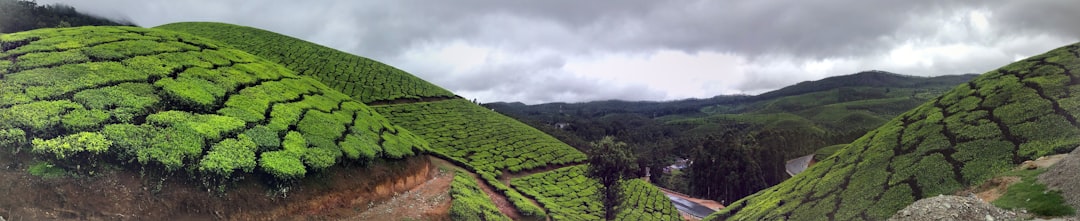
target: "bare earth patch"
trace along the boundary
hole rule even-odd
[[[391,198],[385,201],[377,203],[369,203],[366,211],[356,216],[341,220],[368,220],[375,221],[404,220],[450,220],[448,215],[451,203],[451,198],[449,195],[449,189],[454,176],[453,172],[444,170],[439,170],[433,178],[405,192],[395,195]]]

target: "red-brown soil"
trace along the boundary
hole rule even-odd
[[[299,183],[292,184],[284,194],[259,177],[250,176],[226,187],[224,194],[206,188],[200,181],[187,178],[187,171],[178,171],[171,175],[163,175],[145,171],[143,176],[137,169],[105,169],[92,176],[69,177],[45,179],[30,175],[27,170],[32,155],[24,153],[13,156],[9,150],[0,150],[0,215],[10,221],[33,220],[333,220],[354,216],[366,210],[371,202],[383,201],[423,183],[434,176],[429,158],[424,156],[395,161],[377,162],[370,165],[336,166],[321,173],[311,173]]]

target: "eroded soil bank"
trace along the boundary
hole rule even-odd
[[[18,160],[30,157],[23,154],[13,156],[9,152],[0,154],[0,215],[10,221],[31,220],[331,220],[356,215],[367,209],[370,203],[390,199],[394,194],[406,191],[434,177],[429,158],[425,156],[418,156],[396,161],[381,161],[368,165],[336,166],[324,172],[310,174],[300,182],[290,185],[287,192],[268,184],[261,177],[250,177],[228,186],[224,194],[214,190],[209,190],[197,180],[188,179],[185,171],[180,171],[173,175],[163,175],[124,169],[107,169],[93,176],[69,177],[45,179],[30,175],[27,171],[30,160]]]

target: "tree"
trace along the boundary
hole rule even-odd
[[[625,142],[616,142],[612,136],[607,136],[598,141],[591,143],[592,148],[589,149],[589,166],[588,176],[598,180],[602,185],[600,190],[606,218],[610,220],[614,219],[617,212],[617,206],[621,200],[620,181],[621,180],[633,177],[637,170],[636,157]]]
[[[756,158],[761,156],[762,150],[758,148],[754,137],[738,132],[729,131],[718,137],[711,136],[695,150],[694,158],[689,171],[691,194],[723,202],[732,202],[767,187],[766,174],[762,169],[761,164],[780,163],[783,162],[759,162]]]

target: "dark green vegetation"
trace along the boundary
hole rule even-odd
[[[1055,153],[1065,153],[1080,144],[1080,124],[1076,120],[1080,113],[1080,79],[1080,45],[1070,45],[1008,65],[982,75],[973,81],[958,86],[943,95],[899,116],[861,137],[804,172],[782,183],[749,196],[710,216],[709,220],[769,220],[782,219],[879,220],[884,219],[915,200],[940,194],[949,194],[963,187],[980,183],[1027,160]]]
[[[930,78],[907,76],[878,71],[870,71],[802,83],[756,96],[719,96],[707,99],[695,99],[666,102],[641,102],[607,101],[571,104],[561,103],[526,105],[518,103],[495,103],[484,105],[518,119],[546,132],[582,150],[590,148],[587,141],[598,140],[610,135],[628,144],[639,157],[638,162],[656,172],[682,158],[703,162],[706,158],[719,160],[727,165],[694,164],[712,169],[703,172],[705,176],[717,178],[686,182],[686,178],[703,177],[688,171],[679,172],[684,176],[669,177],[662,173],[653,173],[653,178],[670,189],[713,200],[730,202],[787,179],[782,162],[786,160],[814,153],[817,149],[832,145],[849,143],[892,118],[929,100],[957,85],[972,79],[976,75],[944,76]],[[759,181],[752,185],[730,185],[731,190],[717,192],[714,183],[729,183],[723,177],[712,173],[716,170],[731,171],[739,175],[742,182]],[[748,144],[725,143],[721,138],[732,133]],[[743,172],[740,168],[753,168],[755,172]]]
[[[525,177],[513,179],[511,184],[527,194],[536,198],[544,207],[548,209],[553,220],[602,220],[605,213],[599,192],[601,186],[598,181],[587,176],[588,166],[583,165],[566,167],[547,172],[535,174]],[[620,190],[625,197],[619,204],[621,209],[615,216],[615,220],[681,220],[676,209],[666,196],[660,190],[641,180],[633,179],[624,181]]]
[[[134,26],[130,22],[122,21],[119,22],[77,12],[73,7],[58,4],[44,5],[38,5],[35,1],[19,0],[0,0],[0,33],[11,33],[41,28],[71,27],[84,26],[117,26],[121,25]]]
[[[1045,169],[1038,169],[1036,170],[1031,170],[1009,171],[999,176],[1017,176],[1021,178],[1021,181],[1008,187],[1005,193],[991,204],[1005,209],[1022,208],[1032,213],[1042,216],[1067,216],[1075,214],[1075,210],[1067,205],[1059,191],[1049,191],[1046,186],[1037,182],[1037,176],[1045,171]]]
[[[508,217],[502,214],[488,196],[480,188],[474,178],[464,171],[457,171],[451,184],[450,194],[453,200],[451,205],[450,216],[451,220],[511,220]]]
[[[376,110],[389,116],[392,122],[411,129],[432,143],[433,152],[469,168],[479,173],[487,173],[498,176],[506,172],[514,172],[548,166],[554,166],[585,161],[586,157],[583,153],[533,128],[509,118],[493,112],[463,99],[451,99],[451,100],[428,102],[423,103],[376,106]]]
[[[605,212],[603,217],[607,220],[612,220],[620,208],[617,208],[626,196],[622,195],[621,186],[622,180],[633,179],[638,169],[636,162],[636,158],[626,143],[614,141],[613,137],[608,136],[596,142],[592,143],[588,156],[589,168],[587,176],[598,181],[600,185],[598,191],[602,197],[601,200]]]
[[[315,78],[332,87],[351,96],[355,99],[365,103],[384,102],[402,99],[444,98],[453,97],[452,93],[403,71],[376,61],[280,34],[250,27],[221,23],[199,22],[186,22],[163,25],[156,28],[179,31],[213,39],[229,44],[237,48],[281,64],[295,71],[299,74]]]
[[[227,180],[237,173],[265,173],[282,180],[295,179],[340,163],[361,164],[385,158],[397,159],[425,152],[428,148],[426,141],[393,124],[370,108],[311,78],[299,76],[289,69],[249,54],[200,37],[171,31],[130,27],[81,27],[77,28],[44,29],[0,35],[0,145],[15,151],[28,147],[39,156],[53,161],[56,167],[87,168],[103,163],[127,164],[139,168],[159,168],[169,171],[185,170],[196,176]]]

